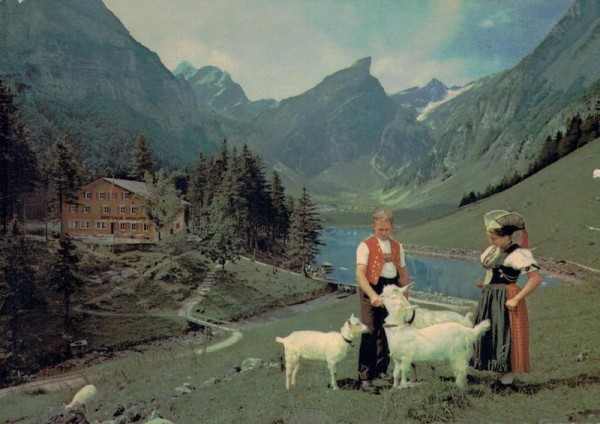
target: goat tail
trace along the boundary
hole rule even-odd
[[[285,345],[285,338],[280,337],[276,337],[275,341],[281,343]]]
[[[484,333],[491,327],[490,321],[491,320],[488,319],[484,320],[478,324],[473,328],[473,333],[477,336],[475,337],[479,337]]]

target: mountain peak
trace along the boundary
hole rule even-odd
[[[190,62],[186,61],[181,61],[183,62],[179,63],[172,73],[176,76],[181,75],[186,79],[187,79],[193,75],[197,70]]]
[[[371,63],[372,61],[371,57],[367,57],[357,60],[349,69],[358,70],[367,74],[370,74]]]
[[[432,78],[424,87],[413,87],[392,95],[389,97],[399,105],[415,107],[418,111],[431,102],[436,102],[444,99],[448,92],[448,87],[436,78]]]
[[[439,87],[443,88],[447,90],[447,86],[441,82],[441,81],[436,78],[434,78],[426,84],[424,88],[430,88]]]

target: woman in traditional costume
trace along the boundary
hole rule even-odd
[[[525,298],[538,288],[541,283],[538,264],[528,248],[528,240],[524,220],[518,213],[497,210],[486,213],[484,221],[490,246],[481,254],[481,262],[486,271],[485,279],[476,281],[476,285],[482,288],[476,311],[475,324],[489,318],[492,327],[476,343],[472,362],[473,368],[484,371],[493,371],[500,374],[499,379],[492,383],[492,390],[514,389],[514,373],[528,373],[530,369],[529,348],[529,322]],[[512,234],[517,231],[522,231],[520,245],[512,240]],[[522,273],[528,277],[522,288],[515,283]]]

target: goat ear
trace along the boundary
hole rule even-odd
[[[403,293],[410,288],[413,284],[414,283],[411,283],[407,285],[402,287],[401,290]]]

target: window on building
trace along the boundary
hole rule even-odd
[[[110,214],[110,206],[106,205],[103,205],[102,209],[102,213],[105,214]]]
[[[89,205],[84,205],[83,208],[83,212],[86,213],[91,213],[91,206]]]
[[[130,192],[125,191],[125,192],[122,193],[122,197],[123,199],[127,199],[130,198]]]
[[[106,222],[104,221],[96,221],[96,229],[106,229]]]
[[[132,205],[131,208],[131,214],[136,215],[138,212],[138,207],[136,205]]]
[[[120,205],[119,208],[119,213],[121,214],[125,214],[126,212],[126,206],[122,205]]]
[[[105,197],[105,193],[103,192],[98,192],[97,195],[97,199],[104,199]]]
[[[68,228],[70,229],[74,229],[78,228],[78,221],[74,220],[69,220],[68,223]]]
[[[91,221],[89,220],[83,220],[80,222],[81,228],[87,229],[91,229]]]
[[[92,199],[92,193],[88,191],[85,191],[84,194],[84,199]]]
[[[133,231],[137,231],[137,223],[133,223],[133,221],[130,225],[130,229]]]
[[[148,223],[143,223],[143,231],[145,232],[149,232],[150,230],[150,224]]]
[[[124,231],[126,230],[126,223],[124,222],[119,222],[119,227],[118,225],[119,230]]]
[[[77,213],[77,205],[73,204],[71,205],[70,206],[70,213]]]

